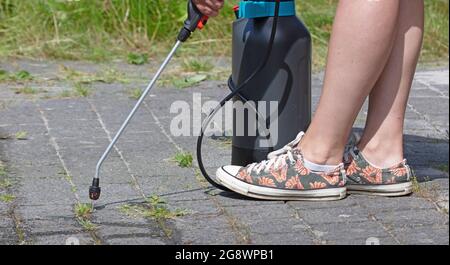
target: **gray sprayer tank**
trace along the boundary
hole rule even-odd
[[[232,164],[242,166],[265,159],[269,152],[280,148],[295,138],[298,132],[308,128],[311,118],[311,39],[308,30],[297,16],[279,16],[277,29],[272,51],[267,65],[248,84],[240,94],[246,98],[256,103],[260,101],[270,102],[275,100],[278,104],[278,110],[270,109],[270,104],[266,103],[265,118],[270,119],[270,115],[278,115],[278,130],[272,126],[271,133],[273,141],[277,143],[272,148],[261,145],[260,141],[268,138],[259,136],[260,131],[254,134],[251,129],[253,123],[247,114],[255,115],[253,111],[235,111],[234,120],[234,132],[232,142]],[[250,76],[261,63],[268,47],[274,18],[270,16],[265,17],[249,18],[242,17],[234,21],[233,25],[232,56],[232,82],[236,88]],[[244,131],[244,136],[236,134],[240,131]],[[242,101],[237,96],[233,101]]]

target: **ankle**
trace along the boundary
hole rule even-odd
[[[313,163],[320,165],[338,165],[342,163],[343,151],[338,148],[330,148],[318,142],[316,143],[311,143],[305,138],[298,146],[304,158]]]
[[[386,141],[376,142],[372,141],[365,144],[362,142],[357,146],[364,157],[364,158],[375,166],[379,168],[387,168],[399,163],[404,160],[403,148],[402,144],[393,143]]]

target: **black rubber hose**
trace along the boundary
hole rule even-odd
[[[241,84],[233,91],[220,101],[219,105],[210,113],[202,125],[200,134],[197,140],[197,157],[199,168],[202,174],[209,183],[213,186],[217,188],[225,191],[229,191],[229,189],[220,184],[213,180],[212,176],[209,176],[204,167],[202,157],[202,143],[204,135],[204,132],[214,116],[225,104],[235,96],[239,95],[241,99],[247,102],[248,100],[243,97],[240,93],[253,78],[263,70],[269,60],[272,51],[277,29],[279,15],[280,5],[280,0],[276,0],[275,7],[275,12],[273,21],[272,26],[271,35],[269,41],[268,47],[266,53],[262,62],[256,70]]]

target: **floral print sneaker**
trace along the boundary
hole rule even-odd
[[[217,180],[226,187],[245,196],[269,200],[334,200],[343,199],[346,195],[345,181],[346,183],[344,164],[340,165],[330,172],[312,172],[304,166],[303,158],[298,149],[287,150],[283,153],[268,160],[251,164],[245,167],[235,166],[225,166],[218,169],[216,173]]]
[[[386,196],[402,196],[412,193],[411,171],[405,159],[400,163],[391,167],[384,169],[379,168],[369,163],[363,156],[356,146],[354,147],[346,153],[344,158],[347,178],[347,189],[349,193],[359,193]]]

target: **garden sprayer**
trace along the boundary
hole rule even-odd
[[[237,18],[233,23],[232,52],[232,74],[227,83],[231,91],[204,120],[197,143],[197,159],[200,170],[208,182],[215,187],[224,190],[228,190],[207,173],[202,160],[202,143],[206,128],[214,116],[228,101],[241,102],[240,106],[244,107],[247,102],[259,102],[248,111],[236,111],[240,116],[234,115],[233,120],[232,155],[231,164],[243,166],[266,159],[268,153],[282,147],[293,139],[299,131],[306,130],[311,120],[311,39],[308,30],[296,15],[295,0],[256,0],[252,1],[241,1],[239,6],[233,7]],[[193,3],[188,0],[188,15],[172,49],[103,154],[97,164],[95,176],[89,191],[89,197],[93,200],[98,200],[100,196],[100,173],[102,165],[105,160],[152,88],[182,43],[186,41],[197,28],[202,29],[209,19],[201,13]],[[246,131],[250,122],[249,112],[256,112],[258,126],[265,133],[255,134]],[[277,136],[275,141],[271,135],[272,131],[267,129],[268,121],[272,115],[276,115],[277,125]],[[268,104],[276,101],[277,107],[276,111],[261,113],[258,104]],[[268,138],[271,144],[262,146],[260,139]],[[234,132],[243,131],[242,135]]]

